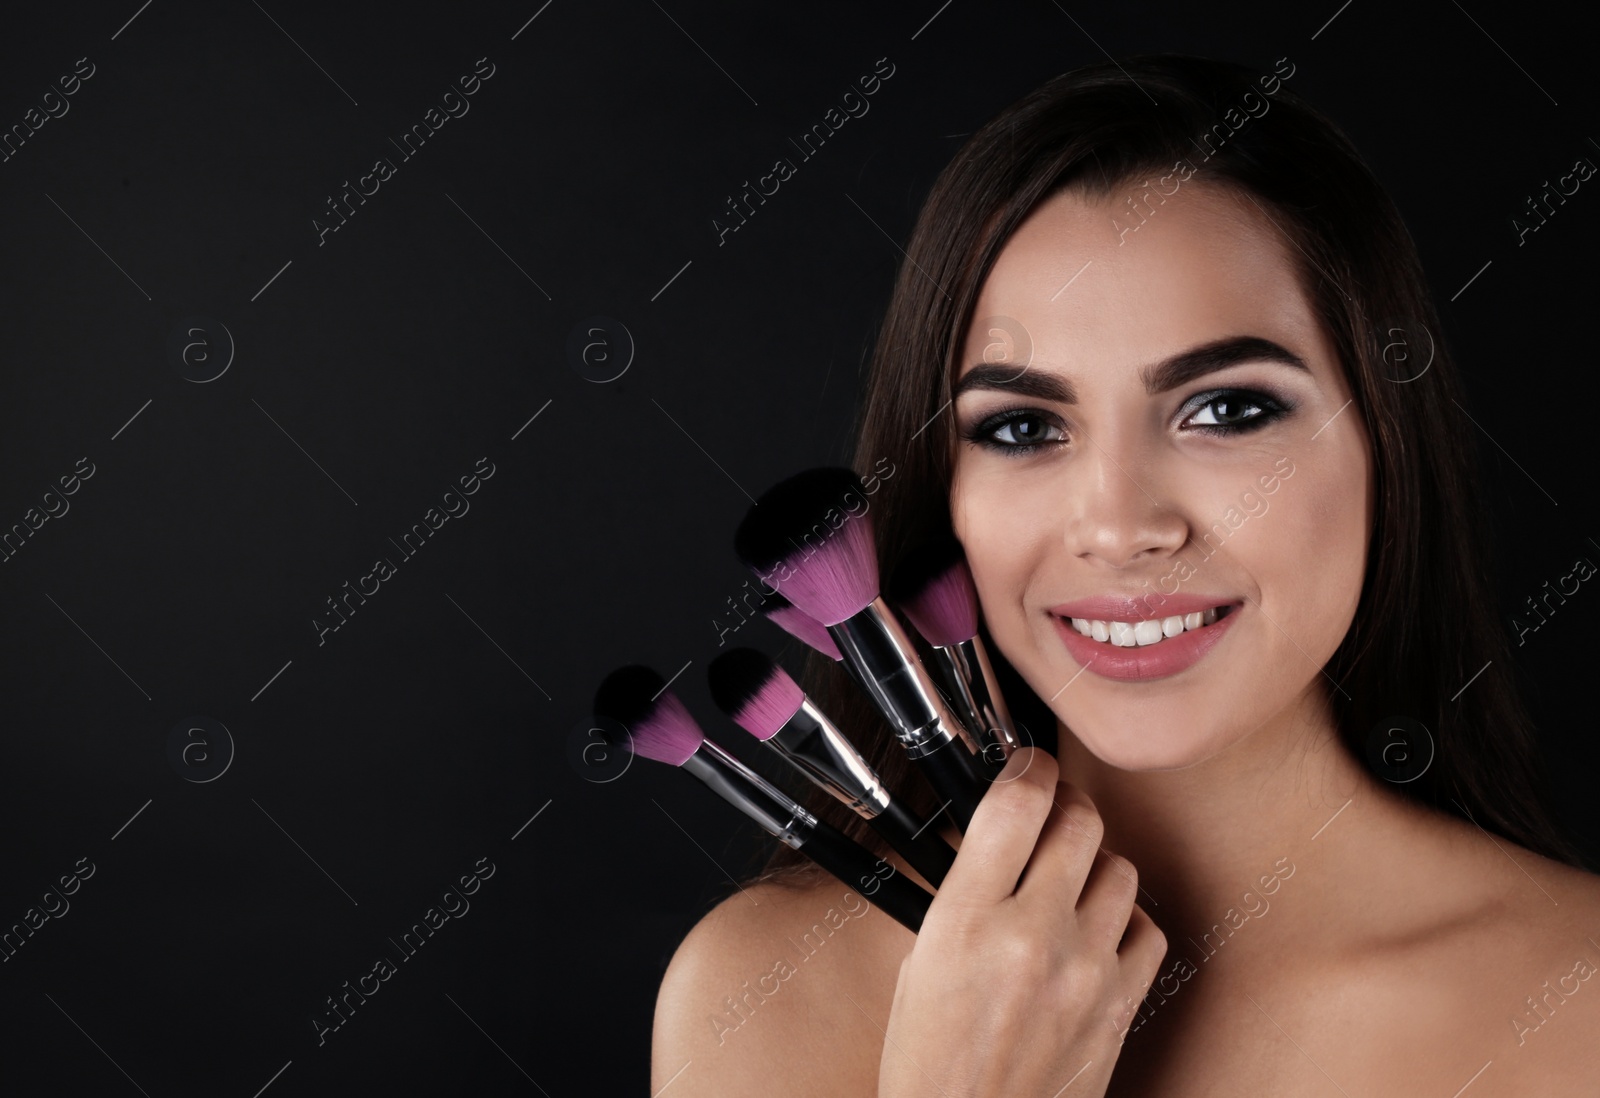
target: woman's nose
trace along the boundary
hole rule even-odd
[[[1078,459],[1063,470],[1065,500],[1063,534],[1066,547],[1073,555],[1119,569],[1135,565],[1146,559],[1168,557],[1182,547],[1188,536],[1188,526],[1179,509],[1164,500],[1161,480],[1154,466],[1142,460],[1137,446],[1089,439],[1080,433],[1086,440]]]

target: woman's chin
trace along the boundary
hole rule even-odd
[[[1058,729],[1063,741],[1070,735],[1090,754],[1106,766],[1129,771],[1159,771],[1183,769],[1197,764],[1215,755],[1228,745],[1205,732],[1191,728],[1175,732],[1160,732],[1126,728],[1116,729],[1083,725],[1079,731],[1063,727]]]

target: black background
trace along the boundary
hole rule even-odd
[[[95,73],[0,169],[1,528],[10,528],[85,456],[95,472],[0,570],[7,760],[0,810],[0,923],[10,927],[83,857],[96,873],[0,969],[0,1084],[11,1094],[644,1094],[651,1008],[662,969],[682,934],[758,855],[757,834],[692,782],[641,761],[610,783],[587,781],[576,764],[594,684],[619,662],[653,663],[738,754],[750,746],[710,716],[702,677],[745,575],[728,545],[751,496],[800,467],[845,459],[862,367],[920,200],[967,133],[1050,74],[1113,53],[1164,48],[1297,69],[1288,85],[1344,124],[1395,198],[1420,246],[1488,457],[1480,511],[1502,547],[1501,617],[1583,557],[1600,562],[1589,457],[1596,402],[1592,257],[1600,180],[1589,181],[1520,247],[1510,221],[1543,183],[1596,156],[1592,65],[1571,9],[1502,4],[1152,5],[1131,11],[1049,3],[783,7],[641,2],[356,6],[122,0],[0,16],[0,126],[13,127],[84,56]],[[1596,852],[1590,626],[1600,598],[1585,587],[1519,649],[1565,816]],[[320,1045],[310,1018],[361,975],[481,857],[496,871],[415,957]],[[391,144],[484,57],[496,67],[469,105],[405,162]],[[169,737],[198,715],[226,725],[235,753],[220,778],[169,762]],[[884,57],[895,68],[858,117],[803,163],[792,144]],[[495,472],[411,561],[390,546],[485,456]],[[179,376],[166,347],[195,315],[213,352],[227,331],[237,348],[227,372],[203,385]],[[630,334],[636,349],[624,376],[604,384],[580,377],[567,344],[597,314],[616,353]],[[386,555],[399,572],[319,645],[326,600]],[[727,199],[783,156],[799,171],[721,243]],[[385,155],[399,170],[321,243],[327,199]],[[726,638],[792,653],[764,621]]]

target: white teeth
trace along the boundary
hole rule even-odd
[[[1215,624],[1219,616],[1217,607],[1203,611],[1135,622],[1124,622],[1071,618],[1070,622],[1075,631],[1094,640],[1120,647],[1148,646],[1179,635],[1184,632]]]

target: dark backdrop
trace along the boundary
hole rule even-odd
[[[760,855],[755,832],[692,782],[643,762],[605,783],[577,766],[593,685],[618,662],[651,662],[709,715],[702,674],[723,638],[783,650],[764,621],[721,637],[744,576],[727,543],[751,496],[801,466],[844,459],[863,363],[919,202],[967,133],[1048,75],[1111,52],[1166,48],[1297,68],[1291,86],[1346,125],[1398,202],[1419,244],[1468,383],[1488,469],[1479,512],[1503,546],[1502,614],[1600,552],[1588,460],[1596,406],[1592,257],[1600,180],[1588,181],[1520,245],[1512,220],[1541,185],[1594,158],[1592,59],[1567,15],[1505,3],[1292,6],[1165,3],[1130,12],[1073,3],[721,6],[687,0],[402,6],[118,0],[0,16],[0,122],[13,137],[0,171],[1,528],[29,529],[0,565],[7,759],[0,811],[0,925],[21,927],[0,966],[0,1084],[11,1094],[645,1094],[651,1002],[667,957],[694,920]],[[1585,586],[1519,648],[1565,815],[1595,852],[1591,625],[1600,597]],[[866,75],[889,70],[867,110],[803,162],[792,144]],[[726,202],[783,156],[799,169],[735,231]],[[331,1033],[312,1021],[383,957],[396,970]],[[424,947],[402,961],[401,934],[446,905]],[[378,589],[342,621],[326,604],[348,584]],[[436,107],[437,133],[406,151],[396,141]],[[411,558],[395,543],[431,518],[438,528]]]

